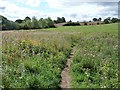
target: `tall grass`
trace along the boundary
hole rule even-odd
[[[59,88],[60,86],[60,82],[61,78],[60,74],[64,66],[72,48],[76,46],[77,50],[73,58],[71,66],[70,73],[72,77],[71,87],[75,88],[98,87],[102,88],[103,87],[117,87],[118,83],[118,49],[117,28],[117,24],[113,24],[111,25],[104,25],[106,26],[101,25],[102,28],[100,30],[100,26],[80,27],[62,27],[54,29],[43,30],[37,31],[38,30],[29,31],[25,31],[3,32],[2,39],[3,37],[2,52],[2,72],[3,70],[2,79],[2,87],[8,88]]]
[[[88,36],[90,37],[84,37],[79,40],[79,43],[77,47],[79,49],[76,52],[76,53],[73,58],[71,66],[71,70],[72,82],[71,86],[74,88],[117,88],[118,86],[118,45],[117,32],[116,34],[108,33],[103,33],[97,34],[99,33],[95,33],[90,35]]]

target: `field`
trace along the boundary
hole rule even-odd
[[[54,28],[38,30],[32,30],[10,31],[6,31],[0,32],[1,34],[2,32],[2,73],[3,71],[2,80],[2,87],[7,88],[60,88],[61,77],[61,73],[65,66],[66,61],[69,56],[72,49],[76,47],[75,52],[71,60],[70,73],[69,71],[72,81],[71,79],[70,86],[72,88],[117,88],[118,86],[118,24],[107,24],[105,25],[86,26],[62,27]]]

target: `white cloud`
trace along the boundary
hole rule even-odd
[[[20,3],[31,6],[36,7],[38,7],[40,4],[41,0],[16,0],[16,2]]]
[[[86,20],[90,20],[95,17],[99,17],[97,18],[101,17],[104,18],[109,16],[116,17],[118,16],[114,14],[116,14],[118,10],[117,5],[116,6],[114,5],[115,6],[111,5],[113,6],[107,5],[110,3],[104,3],[104,6],[103,4],[102,6],[103,2],[102,4],[100,3],[82,3],[77,1],[79,0],[75,0],[70,2],[67,2],[71,0],[63,0],[65,1],[61,0],[62,1],[56,0],[46,0],[52,8],[56,8],[61,10],[63,11],[56,14],[59,16],[64,16],[68,19],[66,20],[70,20],[70,19],[74,21],[78,21],[77,20],[81,21]]]
[[[104,18],[109,16],[113,16],[117,17],[117,5],[115,6],[107,4],[109,3],[104,4],[96,3],[85,3],[87,2],[82,3],[81,1],[77,0],[45,0],[51,8],[56,9],[60,12],[49,13],[51,12],[44,12],[44,13],[37,10],[33,10],[28,7],[21,7],[16,4],[17,3],[21,3],[28,6],[32,6],[36,7],[40,5],[40,3],[44,0],[16,0],[15,3],[13,3],[8,0],[0,0],[0,5],[1,3],[0,7],[5,7],[4,10],[1,11],[0,14],[5,16],[6,17],[11,20],[15,20],[19,18],[22,19],[24,19],[24,17],[29,16],[29,17],[36,16],[38,18],[44,17],[42,18],[48,17],[52,17],[50,18],[55,19],[59,16],[60,17],[64,16],[67,20],[77,21],[90,20],[94,17],[100,17]],[[48,9],[50,9],[49,7]]]
[[[2,7],[5,7],[5,11],[4,9],[1,13],[0,11],[0,15],[2,15],[8,17],[8,19],[14,20],[20,18],[22,19],[26,17],[26,16],[30,16],[30,17],[34,16],[38,17],[39,16],[44,16],[44,13],[42,13],[36,10],[32,10],[27,8],[17,6],[17,5],[6,0],[2,1],[4,0],[0,1]]]
[[[94,2],[119,2],[119,0],[45,0],[51,7],[58,8],[65,8],[66,7],[67,8],[75,6],[79,6],[83,3]]]

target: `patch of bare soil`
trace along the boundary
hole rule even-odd
[[[69,72],[70,68],[71,60],[74,55],[75,51],[75,48],[72,48],[71,52],[68,58],[67,59],[66,65],[61,74],[61,78],[62,76],[60,86],[62,89],[66,88],[70,88],[71,77],[70,76]]]

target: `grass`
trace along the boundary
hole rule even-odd
[[[102,88],[106,87],[110,88],[114,88],[118,87],[118,66],[117,68],[118,62],[118,29],[117,24],[109,24],[107,25],[85,26],[65,27],[53,28],[42,30],[29,30],[31,31],[26,30],[18,31],[2,32],[3,43],[2,46],[2,56],[3,76],[2,80],[3,84],[2,87],[8,88],[60,88],[60,82],[61,78],[60,74],[66,62],[66,60],[69,55],[72,48],[76,46],[77,50],[73,58],[71,66],[70,73],[72,77],[71,87],[76,88],[95,88],[97,87]]]
[[[116,88],[118,85],[117,81],[118,79],[118,44],[117,35],[110,33],[105,33],[101,34],[95,33],[88,38],[85,37],[85,38],[80,39],[79,45],[77,46],[78,48],[74,57],[72,61],[71,70],[71,75],[73,79],[72,82],[71,86],[74,88],[91,88],[89,87],[98,88]]]

